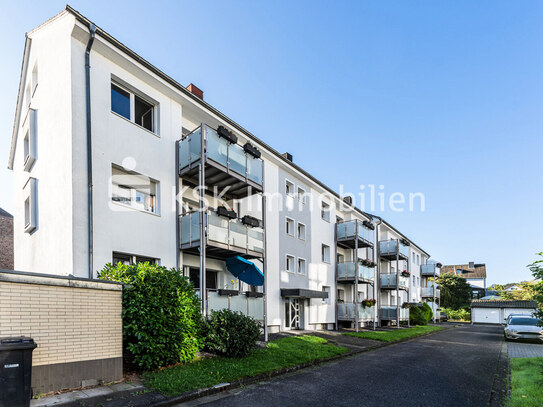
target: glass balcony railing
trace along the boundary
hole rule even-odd
[[[435,293],[435,297],[438,298],[440,297],[440,289],[433,287],[422,287],[421,290],[421,296],[424,297],[429,297],[433,298]]]
[[[402,243],[397,239],[381,241],[379,243],[379,248],[381,256],[395,256],[398,249],[398,253],[408,259],[409,257],[409,250],[407,246]]]
[[[262,228],[258,227],[251,227],[242,223],[241,219],[231,219],[217,215],[215,212],[209,211],[204,214],[207,230],[208,241],[219,243],[243,251],[250,251],[263,253],[264,241],[264,232]],[[200,241],[200,212],[193,212],[180,216],[180,242],[182,246],[189,244],[193,246]]]
[[[440,268],[437,267],[435,263],[431,263],[433,264],[427,264],[421,265],[421,275],[424,276],[434,276],[434,274],[439,277],[440,273]]]
[[[227,171],[231,171],[253,182],[258,185],[262,185],[263,179],[263,160],[252,155],[246,152],[243,146],[231,143],[224,138],[220,137],[215,130],[205,124],[203,127],[205,142],[206,159],[210,160],[222,166]],[[179,170],[183,169],[201,158],[202,134],[202,127],[200,127],[179,142]]]
[[[375,312],[376,306],[370,307],[363,307],[362,304],[346,303],[338,303],[338,319],[350,319],[355,320],[355,314],[356,306],[358,306],[359,314],[359,320],[373,320],[375,317]]]
[[[363,222],[359,220],[352,220],[341,222],[336,224],[337,236],[337,240],[350,239],[354,239],[358,235],[359,238],[373,245],[374,241],[374,231],[363,224]]]
[[[229,296],[219,295],[217,291],[207,290],[208,307],[209,311],[218,311],[224,309],[228,309],[232,311],[239,312],[247,316],[253,317],[255,320],[264,321],[264,297],[248,297],[243,293],[233,296]]]
[[[350,280],[355,278],[356,270],[358,268],[358,276],[359,280],[369,281],[374,282],[374,268],[364,266],[360,263],[350,262],[344,263],[337,263],[338,271],[338,280],[342,280],[346,279]]]
[[[396,319],[398,314],[398,310],[396,306],[382,306],[380,310],[380,314],[382,319],[392,320]],[[401,308],[400,306],[399,312],[400,312],[399,316],[400,320],[404,320],[409,319],[409,309],[407,308]]]
[[[381,288],[396,288],[397,275],[395,274],[381,274]],[[405,288],[405,289],[409,288],[409,277],[405,277],[400,275],[399,278],[399,288]]]

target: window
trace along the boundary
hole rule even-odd
[[[37,62],[34,66],[32,73],[32,96],[34,95],[38,84],[38,67]]]
[[[329,222],[330,220],[330,205],[324,202],[321,202],[321,218],[324,220]]]
[[[285,187],[285,189],[286,195],[290,196],[294,196],[294,184],[290,181],[286,180]]]
[[[416,257],[414,252],[412,252],[412,262],[416,264]]]
[[[294,260],[295,260],[294,256],[288,255],[286,255],[286,267],[285,267],[287,272],[291,272],[294,273]]]
[[[337,292],[337,296],[338,302],[343,302],[345,297],[345,291],[342,289],[338,289]]]
[[[416,264],[419,265],[420,265],[420,255],[418,254],[415,256],[417,257]]]
[[[345,257],[343,254],[337,253],[336,257],[337,263],[344,263]]]
[[[298,187],[297,192],[299,202],[300,202],[303,204],[305,204],[306,200],[306,193],[304,189],[300,187]]]
[[[37,182],[35,178],[30,178],[25,185],[23,189],[24,205],[24,232],[29,233],[33,232],[37,227]]]
[[[23,163],[25,171],[30,171],[37,157],[37,110],[30,108],[27,119],[24,125],[24,136],[23,145],[24,159]]]
[[[306,225],[300,222],[298,222],[297,234],[299,239],[304,240],[306,240]]]
[[[329,263],[330,263],[330,248],[328,245],[322,244],[322,262]]]
[[[115,264],[121,263],[125,265],[134,265],[138,263],[145,263],[147,262],[151,264],[157,264],[159,263],[158,259],[153,258],[149,257],[134,255],[123,253],[117,252],[113,252],[112,257],[112,264],[117,265]]]
[[[111,198],[113,202],[128,206],[134,209],[157,214],[159,206],[157,196],[159,189],[159,183],[145,176],[132,172],[126,171],[114,165],[112,168],[112,185]]]
[[[30,82],[29,82],[26,88],[25,92],[25,96],[27,108],[29,108],[31,104],[31,86]]]
[[[322,289],[323,292],[327,294],[327,298],[323,298],[323,302],[329,304],[330,304],[330,287],[328,286],[323,286]]]
[[[286,233],[289,235],[294,236],[294,220],[290,218],[287,217],[286,220]]]
[[[147,100],[141,96],[133,93],[114,83],[111,83],[111,110],[121,116],[152,132],[155,132],[154,116],[155,114],[155,104]]]
[[[206,289],[217,289],[218,287],[217,280],[218,282],[218,273],[215,271],[206,269]],[[199,290],[200,284],[200,268],[189,268],[189,279],[192,283],[194,288]]]
[[[301,258],[298,258],[298,265],[297,270],[298,274],[306,275],[306,260]]]

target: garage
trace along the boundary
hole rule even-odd
[[[491,324],[502,324],[510,313],[530,314],[537,309],[537,304],[535,301],[517,300],[473,300],[471,304],[471,317],[472,323]]]

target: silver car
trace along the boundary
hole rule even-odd
[[[541,325],[541,321],[539,319],[528,316],[514,316],[509,318],[504,330],[504,336],[505,340],[512,340],[527,339],[543,341],[543,329]]]
[[[533,317],[533,313],[511,313],[504,319],[505,321],[504,325],[507,325],[512,317],[517,317],[521,316],[526,317]]]

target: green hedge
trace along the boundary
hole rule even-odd
[[[200,302],[191,283],[177,270],[144,263],[128,266],[120,263],[116,265],[108,264],[99,274],[100,279],[124,283],[123,296],[123,340],[125,349],[131,357],[132,362],[145,369],[150,369],[193,360],[203,343],[202,335],[202,319],[200,311]]]
[[[427,325],[430,320],[432,320],[432,309],[427,303],[423,303],[421,307],[415,306],[411,306],[409,310],[409,317],[411,325]]]
[[[255,346],[256,342],[260,335],[260,323],[250,317],[246,316],[241,313],[224,309],[219,311],[212,311],[206,323],[206,337],[205,341],[206,349],[217,354],[229,357],[242,357],[248,355]]]

